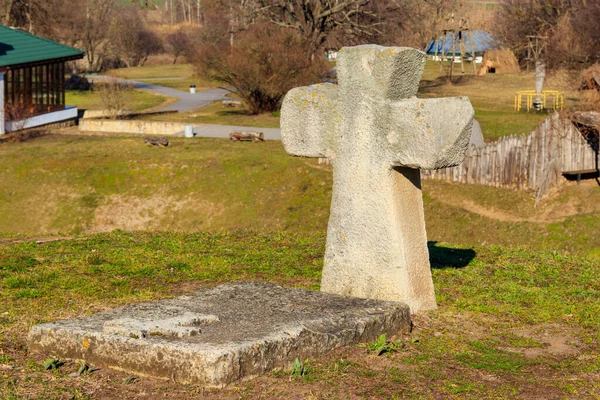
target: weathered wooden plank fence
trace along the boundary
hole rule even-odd
[[[540,126],[529,135],[508,136],[479,148],[470,147],[466,154],[464,162],[459,166],[445,169],[422,171],[422,177],[466,183],[474,183],[492,186],[536,191],[538,201],[547,195],[551,189],[565,180],[560,173],[567,171],[598,169],[598,158],[597,145],[592,146],[587,139],[568,118],[561,118],[557,113],[542,122]]]

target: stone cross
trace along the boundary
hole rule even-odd
[[[321,290],[326,292],[357,297],[406,302],[413,311],[436,309],[436,304],[428,254],[419,169],[437,169],[461,164],[469,142],[473,118],[473,109],[467,97],[418,100],[415,96],[426,60],[425,52],[409,48],[364,45],[344,48],[339,53],[337,64],[338,85],[321,84],[293,89],[284,97],[281,113],[281,135],[286,152],[296,156],[328,158],[333,166],[333,190]]]

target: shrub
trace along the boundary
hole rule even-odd
[[[32,115],[32,111],[29,105],[23,103],[19,101],[13,102],[9,101],[5,103],[5,117],[11,122],[12,128],[12,132],[15,138],[20,141],[24,139],[24,131],[27,125],[27,123]]]
[[[95,85],[96,90],[98,90],[102,104],[111,118],[116,118],[126,116],[130,112],[128,109],[129,99],[133,90],[133,86],[113,78],[110,78],[105,82]]]
[[[319,76],[325,69],[324,61],[319,58],[311,59],[307,46],[296,33],[290,30],[269,25],[255,25],[238,36],[232,47],[225,40],[215,44],[206,44],[201,47],[193,59],[198,71],[209,78],[222,82],[233,89],[246,103],[253,114],[277,111],[285,94],[292,88],[316,82]]]
[[[166,49],[173,57],[173,64],[176,64],[178,59],[180,56],[188,54],[189,49],[192,45],[190,38],[185,32],[180,30],[175,32],[168,35],[165,39]]]
[[[88,79],[84,76],[76,74],[72,74],[65,82],[65,90],[73,90],[86,91],[91,90],[92,86]]]

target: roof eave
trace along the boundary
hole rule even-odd
[[[43,65],[59,62],[63,62],[72,61],[85,58],[85,52],[80,54],[64,57],[52,58],[48,59],[29,62],[8,65],[4,66],[0,66],[0,71],[6,71],[11,69],[18,68],[34,66]]]

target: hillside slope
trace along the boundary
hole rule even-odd
[[[139,137],[82,137],[51,135],[27,142],[0,146],[0,236],[17,237],[104,232],[116,229],[127,230],[196,232],[201,231],[326,231],[332,183],[331,167],[321,165],[314,159],[293,158],[287,155],[279,142],[249,143],[233,143],[220,139],[193,139],[173,138],[169,148],[147,147]],[[541,204],[535,205],[532,196],[526,193],[481,186],[456,184],[429,180],[423,182],[426,221],[429,239],[465,245],[495,244],[545,249],[600,256],[600,188],[593,180],[580,185],[570,184]]]

